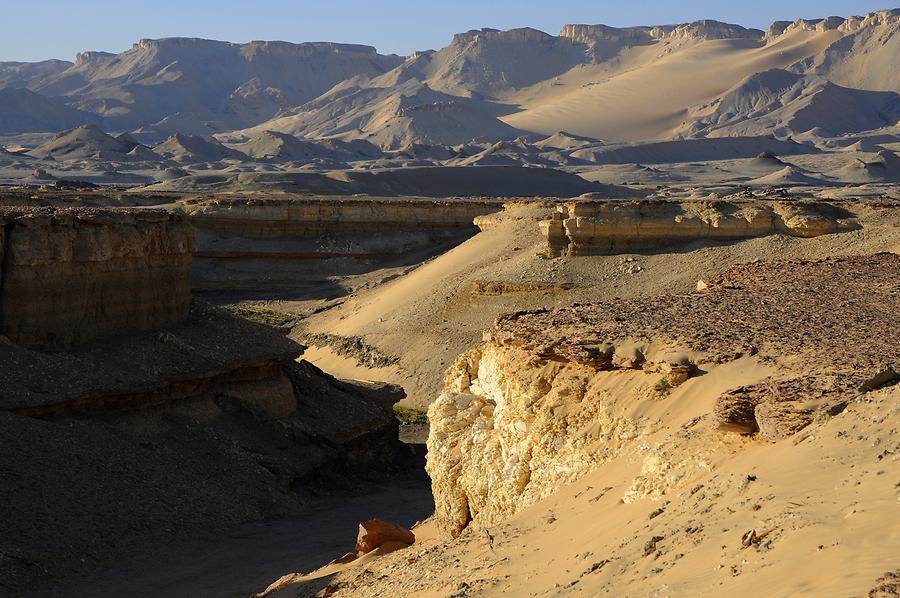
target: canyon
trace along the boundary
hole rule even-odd
[[[156,547],[139,559],[135,546],[171,540],[170,551],[191,550],[201,530],[233,560],[254,543],[232,544],[219,535],[258,519],[274,518],[277,537],[308,517],[318,498],[335,487],[373,494],[384,513],[395,513],[383,485],[421,498],[423,481],[393,482],[422,464],[397,438],[427,446],[434,515],[413,529],[426,571],[483,535],[527,533],[509,524],[626,463],[631,476],[615,482],[623,504],[642,509],[695,487],[703,476],[718,476],[756,442],[790,450],[799,437],[867,400],[890,400],[898,367],[888,331],[894,324],[898,199],[835,196],[830,188],[772,198],[739,190],[716,200],[673,186],[647,199],[334,197],[191,194],[129,190],[9,190],[4,199],[2,398],[4,450],[27,456],[4,470],[8,518],[3,579],[5,592],[53,595],[56,587],[99,588],[111,596],[125,583],[149,589],[170,567]],[[269,593],[329,590],[340,595],[401,595],[426,586],[420,565],[390,573],[390,589],[359,574],[361,565],[392,568],[399,557],[376,549],[371,556],[292,577]],[[315,532],[301,561],[310,569],[338,556],[325,530]],[[232,579],[231,586],[258,592],[279,576],[273,561]],[[211,565],[200,561],[192,588],[222,588]],[[431,512],[418,498],[394,515],[408,526]],[[58,515],[59,526],[36,532],[59,503],[80,504],[78,514]],[[129,582],[102,567],[115,561],[146,570]],[[398,403],[409,413],[428,409],[427,424],[398,421],[393,408]],[[97,564],[85,570],[73,558],[72,545]],[[46,291],[58,271],[67,291]],[[345,516],[378,516],[349,505]],[[35,502],[49,487],[58,499]],[[117,541],[104,541],[102,530],[116,530]],[[43,301],[11,300],[34,293]]]
[[[629,27],[571,22],[554,35],[533,28],[475,29],[450,36],[445,46],[400,56],[355,43],[265,41],[235,43],[188,37],[139,40],[123,53],[84,51],[71,61],[0,62],[0,504],[0,594],[7,596],[215,596],[465,598],[500,596],[900,596],[900,339],[900,47],[900,9],[855,16],[776,22],[763,30],[711,20]]]
[[[19,455],[3,466],[4,546],[0,566],[4,593],[43,593],[48,582],[82,571],[85,557],[98,564],[128,557],[140,545],[188,538],[268,516],[296,514],[322,490],[322,480],[372,476],[404,462],[392,405],[405,395],[400,386],[339,381],[299,358],[305,348],[275,330],[193,300],[189,282],[195,242],[194,228],[184,214],[155,209],[53,208],[3,207],[4,246],[0,349],[0,441],[5,455]]]

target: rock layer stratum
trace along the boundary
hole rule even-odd
[[[165,327],[185,320],[190,303],[189,279],[195,232],[184,216],[157,210],[112,210],[2,207],[0,213],[0,334],[21,345],[39,349],[62,350],[95,339]]]

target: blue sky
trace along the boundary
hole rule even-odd
[[[614,26],[663,24],[710,18],[764,29],[774,20],[860,14],[892,6],[881,2],[825,0],[561,0],[208,0],[0,0],[0,61],[60,58],[72,60],[77,52],[84,50],[123,51],[138,39],[177,36],[201,37],[239,42],[260,39],[294,41],[338,41],[373,45],[383,52],[407,53],[446,45],[454,33],[482,27],[507,28],[530,26],[556,34],[564,23],[601,23]]]

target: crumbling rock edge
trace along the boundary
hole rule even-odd
[[[552,218],[539,223],[551,255],[582,255],[603,254],[660,248],[703,240],[728,241],[778,234],[809,238],[858,228],[852,214],[839,207],[821,202],[734,203],[725,201],[698,201],[674,202],[655,200],[627,201],[593,200],[575,200],[558,206]]]
[[[442,394],[429,408],[428,472],[432,479],[437,525],[448,536],[458,536],[469,524],[493,525],[587,474],[605,461],[623,456],[643,463],[622,501],[662,498],[697,472],[715,467],[715,462],[741,448],[743,440],[777,442],[796,436],[809,426],[837,414],[860,394],[898,381],[896,370],[884,364],[900,352],[900,341],[889,332],[900,325],[895,307],[900,288],[896,275],[900,259],[895,253],[866,256],[747,264],[732,267],[691,294],[521,312],[501,316],[484,335],[484,344],[461,355],[447,373]]]

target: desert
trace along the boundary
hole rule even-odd
[[[900,9],[859,10],[847,1],[845,16],[795,17],[809,10],[761,2],[749,24],[694,18],[668,22],[671,7],[655,6],[661,21],[626,27],[627,8],[591,9],[592,21],[569,21],[549,34],[544,23],[585,14],[567,1],[555,7],[522,7],[535,26],[457,30],[432,49],[407,49],[426,32],[346,43],[377,12],[399,23],[426,9],[448,17],[460,8],[360,6],[339,41],[223,41],[200,37],[134,37],[113,53],[84,33],[75,59],[20,60],[26,41],[1,42],[0,87],[0,505],[0,596],[428,598],[615,596],[817,596],[889,598],[900,591]],[[116,13],[118,40],[153,23]],[[308,24],[330,32],[327,8],[311,7]],[[252,25],[225,10],[209,23]],[[496,13],[482,6],[470,16],[496,22]],[[10,18],[26,19],[35,9],[16,7]],[[794,20],[765,19],[795,10]]]

